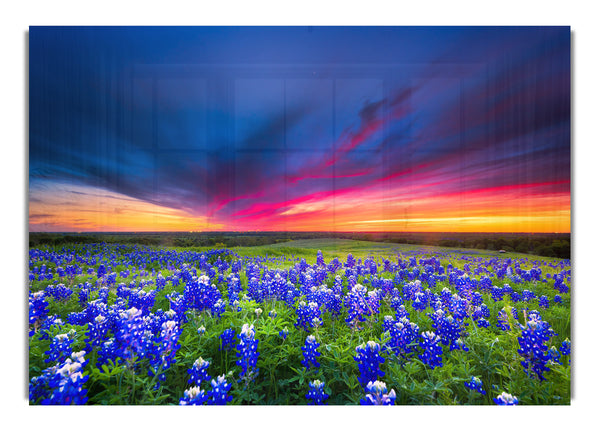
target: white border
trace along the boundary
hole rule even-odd
[[[2,247],[4,303],[2,309],[3,337],[2,373],[3,382],[1,407],[6,423],[47,430],[73,427],[91,429],[141,427],[172,429],[180,427],[267,429],[331,428],[348,429],[389,427],[415,429],[439,427],[446,429],[522,429],[528,426],[553,429],[590,429],[596,421],[591,416],[596,404],[598,338],[595,307],[598,303],[597,260],[598,230],[594,222],[597,217],[598,153],[598,45],[597,14],[592,8],[576,7],[564,1],[543,1],[506,0],[502,2],[456,1],[401,2],[397,1],[358,1],[328,2],[323,0],[285,1],[143,1],[105,0],[101,2],[56,1],[24,1],[13,7],[3,6],[0,46],[3,74],[0,80],[2,100],[2,181],[5,198],[2,212],[6,239]],[[25,88],[27,75],[24,49],[28,25],[309,25],[571,25],[574,37],[573,88],[573,207],[574,281],[575,285],[573,314],[575,333],[573,342],[576,361],[574,368],[574,398],[570,407],[495,408],[441,407],[403,407],[379,410],[338,407],[306,410],[300,407],[246,407],[196,410],[166,407],[135,408],[122,407],[45,408],[28,406],[26,398],[26,337],[22,336],[26,295],[24,289],[27,248],[26,168],[28,164],[25,140]]]

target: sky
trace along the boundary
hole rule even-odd
[[[442,232],[571,232],[571,35],[569,27],[30,27],[29,38],[29,231],[387,231]]]

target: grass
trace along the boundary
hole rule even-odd
[[[330,238],[322,238],[318,239],[308,239],[296,240],[263,246],[249,247],[232,247],[231,250],[243,257],[255,257],[259,256],[280,257],[284,256],[300,258],[305,258],[309,264],[314,264],[316,260],[316,251],[321,250],[326,262],[336,257],[344,262],[350,252],[356,258],[376,257],[393,258],[398,255],[429,254],[445,254],[445,253],[480,256],[484,258],[496,257],[518,259],[522,258],[535,259],[542,259],[546,261],[557,261],[561,260],[514,252],[502,253],[494,251],[475,249],[458,249],[454,247],[446,247],[402,244]],[[211,248],[203,248],[207,250]]]

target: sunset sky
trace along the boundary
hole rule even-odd
[[[29,34],[29,231],[265,231],[564,232],[571,231],[571,36],[569,27],[31,27]]]

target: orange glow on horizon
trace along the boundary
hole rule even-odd
[[[218,213],[211,217],[197,217],[184,210],[168,208],[102,190],[72,186],[56,189],[44,195],[44,199],[30,199],[29,231],[68,231],[72,232],[101,231],[145,232],[156,231],[331,231],[410,232],[511,232],[568,233],[571,229],[570,192],[547,192],[548,184],[532,184],[512,188],[504,187],[476,190],[463,193],[436,194],[432,191],[418,195],[414,189],[372,187],[359,190],[340,190],[336,192],[317,193],[285,202],[273,203],[257,201],[228,218],[219,218]]]

